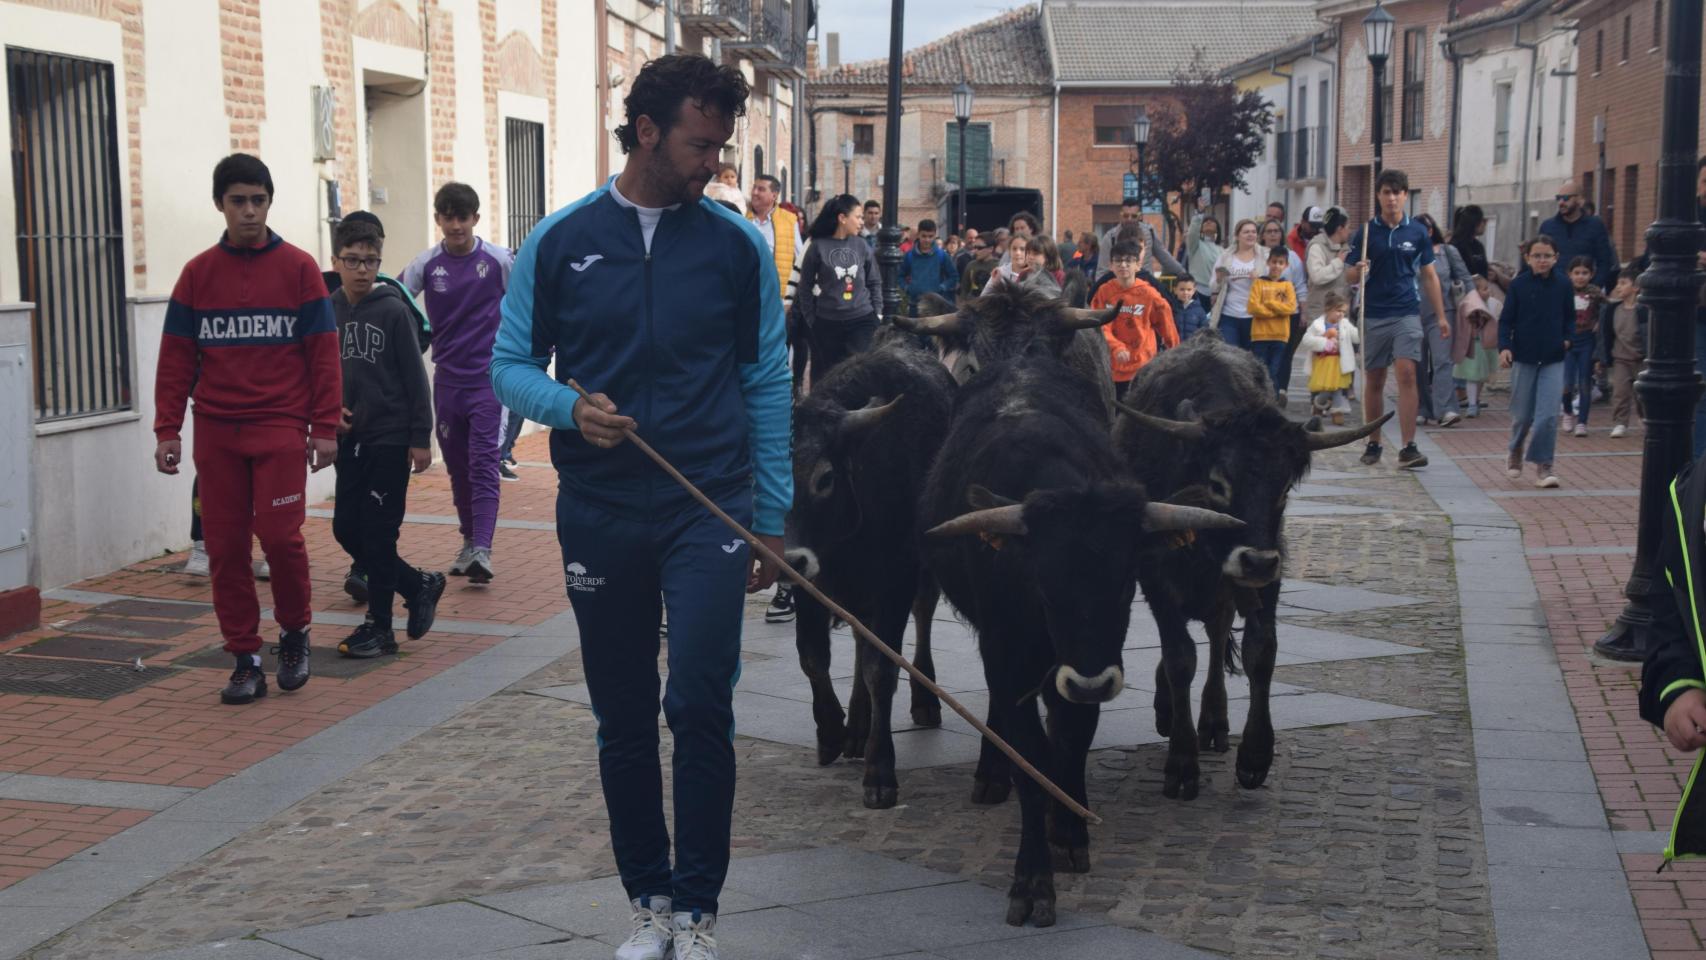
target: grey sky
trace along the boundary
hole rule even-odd
[[[819,47],[827,47],[827,34],[838,31],[841,36],[841,60],[847,62],[887,57],[889,42],[890,4],[876,0],[819,0]],[[904,46],[910,49],[939,38],[969,25],[992,18],[1009,9],[1027,5],[1019,0],[907,0],[905,15]]]

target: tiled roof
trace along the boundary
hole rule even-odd
[[[903,62],[903,76],[906,86],[952,86],[964,80],[980,89],[996,87],[1048,87],[1051,83],[1048,56],[1042,34],[1040,12],[1036,6],[1028,4],[906,52]],[[888,80],[888,62],[886,58],[844,64],[820,72],[812,81],[815,86],[858,86],[885,85]]]
[[[1519,19],[1527,15],[1535,15],[1546,12],[1555,6],[1555,0],[1506,0],[1471,16],[1446,24],[1443,29],[1447,35],[1457,35],[1478,29],[1490,24],[1510,19]]]
[[[1327,29],[1315,17],[1315,3],[1290,0],[1167,0],[1092,0],[1088,2],[1049,2],[1044,3],[1043,14],[1056,58],[1056,75],[1063,84],[1109,83],[1113,84],[1168,85],[1201,49],[1207,67],[1219,69],[1251,59],[1296,38]]]

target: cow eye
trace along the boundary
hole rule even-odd
[[[835,485],[835,477],[833,468],[826,463],[820,465],[813,473],[810,481],[812,494],[820,498],[829,496],[833,492]]]
[[[1226,500],[1231,500],[1231,488],[1224,480],[1218,477],[1213,477],[1210,482],[1212,493],[1217,497]]]

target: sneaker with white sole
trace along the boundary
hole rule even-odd
[[[1522,475],[1523,470],[1522,463],[1522,454],[1519,450],[1509,454],[1507,461],[1507,476],[1512,479],[1519,479]]]
[[[1614,439],[1624,437],[1627,433],[1627,427],[1622,424],[1616,424],[1609,433],[1609,437]]]
[[[1456,412],[1448,412],[1439,420],[1439,427],[1444,428],[1450,428],[1462,421],[1462,416]]]
[[[1538,478],[1535,482],[1535,487],[1543,489],[1554,489],[1561,486],[1561,482],[1558,477],[1554,475],[1551,464],[1542,464],[1537,467]]]
[[[1578,422],[1573,429],[1573,436],[1581,438],[1589,436],[1589,429],[1586,424]]]
[[[720,960],[715,938],[716,915],[694,912],[676,912],[673,917],[674,923],[674,960]]]
[[[474,546],[471,540],[465,539],[462,548],[448,568],[448,576],[467,576],[469,568],[473,561]]]
[[[1560,431],[1567,433],[1573,432],[1576,426],[1576,416],[1572,413],[1565,413],[1561,415],[1559,426]]]
[[[489,548],[474,547],[472,552],[472,556],[466,571],[470,584],[487,584],[491,582],[495,575]]]
[[[776,585],[775,595],[768,605],[765,615],[765,622],[773,624],[793,622],[796,615],[793,594],[793,589],[788,583],[780,583]]]
[[[192,545],[191,551],[182,568],[181,573],[192,576],[206,577],[210,575],[210,565],[204,541],[195,541]]]
[[[267,560],[263,558],[254,562],[253,567],[253,572],[255,579],[262,581],[270,581],[270,566]]]
[[[615,960],[665,960],[673,951],[674,930],[670,898],[662,896],[651,896],[631,900],[632,916],[632,932],[629,938],[615,950]]]

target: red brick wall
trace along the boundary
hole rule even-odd
[[[1084,90],[1062,90],[1060,101],[1059,144],[1059,215],[1051,227],[1057,237],[1063,229],[1073,229],[1075,233],[1091,227],[1095,221],[1094,212],[1097,206],[1119,206],[1123,195],[1123,176],[1133,168],[1132,148],[1127,146],[1096,146],[1094,140],[1094,107],[1098,105],[1145,105],[1152,113],[1171,104],[1170,99],[1157,91],[1124,89]]]
[[[145,53],[141,0],[11,0],[24,5],[93,17],[120,24],[122,30],[123,63],[114,67],[121,68],[126,95],[126,124],[123,132],[128,156],[131,229],[128,239],[132,252],[132,289],[146,289],[146,261],[143,225],[143,190],[140,110],[146,102]]]
[[[335,108],[335,169],[345,211],[363,208],[365,204],[358,192],[356,153],[357,130],[356,121],[356,97],[360,87],[353,73],[353,35],[354,3],[350,0],[321,0],[322,66],[334,94]]]
[[[1426,199],[1433,189],[1445,194],[1448,177],[1450,134],[1449,122],[1436,138],[1429,119],[1436,94],[1451,97],[1450,74],[1442,87],[1435,89],[1433,73],[1440,65],[1430,58],[1425,67],[1421,110],[1423,139],[1416,141],[1404,141],[1402,121],[1405,30],[1424,26],[1428,31],[1424,49],[1430,51],[1436,46],[1448,12],[1448,0],[1413,0],[1385,6],[1396,19],[1392,54],[1384,70],[1394,81],[1391,115],[1388,126],[1393,138],[1383,145],[1383,168],[1403,170],[1408,176],[1417,211],[1426,211]],[[1366,180],[1373,153],[1372,73],[1363,62],[1366,79],[1360,91],[1341,86],[1339,116],[1343,119],[1345,98],[1359,97],[1365,105],[1365,127],[1358,143],[1349,143],[1342,122],[1337,125],[1340,196],[1360,201],[1349,210],[1355,220],[1370,216],[1367,189],[1352,190],[1348,181],[1359,175]],[[1344,77],[1347,56],[1367,56],[1360,43],[1366,11],[1359,11],[1340,20],[1345,42],[1339,44],[1340,77]]]
[[[1644,248],[1644,232],[1657,216],[1658,165],[1663,79],[1663,49],[1652,49],[1653,11],[1651,1],[1608,3],[1584,10],[1579,21],[1574,166],[1590,201],[1599,148],[1593,141],[1594,118],[1606,116],[1606,169],[1615,170],[1614,193],[1605,198],[1611,217],[1605,219],[1620,258],[1629,259]],[[1622,62],[1622,34],[1625,15],[1631,17],[1630,59]],[[1626,191],[1630,166],[1637,170],[1634,210],[1630,211]],[[1596,65],[1596,41],[1604,33],[1604,60]]]
[[[454,178],[454,158],[456,127],[455,67],[453,25],[453,14],[438,7],[434,0],[429,11],[430,22],[431,148],[431,174],[433,189]]]
[[[224,105],[230,126],[231,149],[235,152],[258,153],[260,148],[259,125],[266,113],[266,101],[259,0],[219,0],[219,16]]]
[[[495,0],[480,0],[479,11],[482,45],[482,87],[484,99],[484,122],[486,141],[488,148],[488,181],[492,186],[488,196],[482,198],[482,219],[489,227],[493,241],[500,244],[507,243],[505,225],[502,216],[502,198],[498,195],[499,171],[501,148],[497,95],[499,87],[497,58],[496,15]]]

